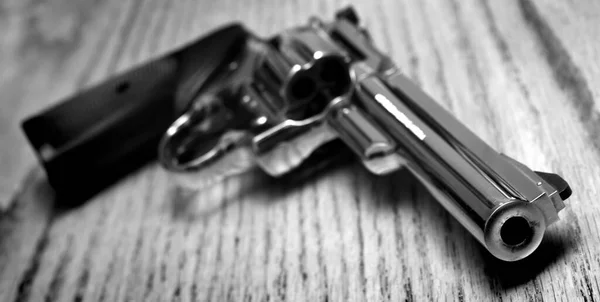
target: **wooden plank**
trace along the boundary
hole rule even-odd
[[[240,20],[263,36],[306,21],[313,14],[329,19],[341,3],[318,1],[292,2],[268,1],[89,1],[53,0],[42,2],[0,0],[0,90],[3,96],[0,118],[0,157],[2,201],[14,200],[18,203],[0,218],[0,301],[76,300],[81,301],[311,300],[353,301],[446,300],[533,300],[588,301],[600,299],[599,277],[600,207],[597,203],[600,162],[598,103],[600,71],[600,49],[597,42],[600,7],[595,1],[566,2],[517,0],[499,1],[386,0],[379,2],[353,1],[379,47],[388,51],[403,71],[491,145],[537,170],[558,172],[573,185],[575,193],[561,215],[561,221],[550,229],[539,251],[523,262],[508,264],[493,259],[406,171],[376,179],[357,165],[346,165],[301,181],[275,181],[253,171],[191,195],[177,188],[171,176],[154,164],[131,176],[77,210],[54,213],[40,171],[18,129],[18,120],[80,89],[165,52],[229,20]]]

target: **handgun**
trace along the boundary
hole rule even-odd
[[[497,152],[404,75],[392,59],[376,47],[367,30],[361,26],[356,12],[349,7],[337,11],[334,20],[327,22],[313,16],[306,24],[287,29],[271,37],[260,37],[238,23],[227,25],[166,55],[110,79],[26,120],[23,128],[46,170],[48,178],[59,199],[74,203],[87,199],[132,170],[155,158],[174,175],[187,176],[191,182],[216,181],[255,167],[276,178],[292,173],[318,152],[323,161],[348,151],[373,175],[387,175],[406,168],[456,220],[463,226],[494,256],[505,261],[514,261],[527,257],[538,247],[548,226],[559,220],[558,214],[565,206],[564,201],[572,194],[568,183],[556,174],[533,171],[524,164],[504,154]]]

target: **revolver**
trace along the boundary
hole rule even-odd
[[[261,38],[237,23],[223,27],[175,51],[99,84],[25,121],[23,128],[44,167],[59,200],[72,203],[88,198],[147,161],[157,157],[163,167],[177,175],[191,176],[192,182],[208,179],[217,180],[256,166],[274,178],[291,173],[317,152],[334,158],[341,148],[348,148],[368,171],[376,175],[385,175],[405,168],[416,177],[439,203],[494,256],[505,261],[514,261],[527,257],[538,247],[548,226],[559,220],[558,212],[565,207],[564,202],[571,194],[570,185],[558,175],[534,171],[516,160],[494,150],[405,76],[390,58],[375,46],[366,29],[360,26],[356,12],[350,7],[337,12],[334,20],[327,22],[313,17],[306,24],[288,29],[272,37]]]

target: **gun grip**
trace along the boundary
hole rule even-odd
[[[234,24],[216,31],[178,50],[108,80],[25,120],[22,127],[45,170],[50,184],[55,190],[58,204],[69,206],[80,204],[127,174],[137,169],[156,157],[158,143],[163,133],[184,109],[203,86],[214,77],[238,50],[234,46],[246,37],[247,31],[240,25]]]

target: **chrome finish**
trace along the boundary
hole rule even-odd
[[[365,167],[373,173],[379,175],[387,174],[395,171],[402,167],[405,163],[405,159],[396,153],[397,146],[394,140],[375,123],[370,120],[368,116],[355,106],[349,106],[337,110],[331,117],[329,122],[339,134],[341,139],[357,154],[362,161]]]
[[[349,147],[368,170],[377,175],[387,174],[404,167],[409,170],[454,217],[482,244],[495,256],[502,260],[513,261],[526,257],[538,247],[547,227],[559,219],[558,212],[564,208],[563,198],[555,185],[519,162],[495,151],[403,75],[388,57],[380,52],[361,28],[350,18],[340,17],[329,24],[312,17],[308,25],[290,29],[269,40],[253,38],[248,41],[247,51],[214,89],[202,94],[188,112],[175,122],[165,135],[160,147],[161,160],[167,169],[179,172],[190,172],[212,167],[234,151],[246,155],[239,165],[220,165],[225,171],[217,170],[220,177],[257,166],[270,175],[279,176],[292,171],[325,143],[339,139]],[[188,148],[197,155],[188,161],[181,160]],[[199,144],[190,144],[194,139],[205,141]]]
[[[558,210],[547,206],[552,206],[549,195],[538,186],[536,181],[529,181],[528,191],[539,190],[534,199],[524,199],[522,192],[512,190],[512,180],[498,182],[496,176],[487,174],[486,168],[479,164],[483,161],[467,147],[461,146],[452,136],[453,132],[441,131],[435,128],[435,124],[427,123],[427,113],[423,112],[417,113],[390,88],[378,75],[374,74],[364,78],[359,84],[359,97],[361,104],[397,141],[402,142],[404,152],[409,155],[410,169],[438,199],[442,205],[468,229],[493,254],[500,259],[511,261],[520,259],[530,254],[540,244],[547,222],[551,223]],[[501,228],[508,220],[517,216],[526,219],[529,230],[520,230],[526,233],[521,241],[509,244],[502,240]],[[515,174],[523,172],[505,160],[501,168]],[[485,153],[488,158],[503,159],[499,154]],[[545,205],[546,217],[542,208],[538,207],[538,203]],[[441,187],[452,194],[440,192]]]
[[[345,104],[345,97],[337,97],[320,113],[303,121],[287,120],[277,125],[254,137],[252,144],[252,149],[255,155],[258,165],[267,173],[272,176],[279,176],[288,173],[298,166],[315,151],[324,144],[338,138],[338,134],[325,122],[327,117],[330,113]]]

